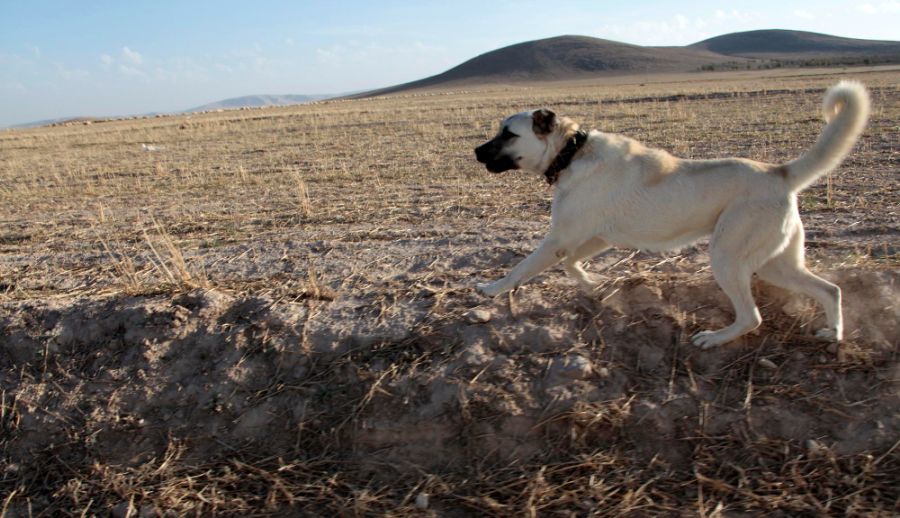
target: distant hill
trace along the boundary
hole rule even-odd
[[[178,112],[162,113],[154,112],[137,115],[129,115],[105,117],[70,117],[37,121],[8,126],[12,129],[18,128],[22,129],[49,126],[81,124],[90,124],[96,122],[104,122],[112,120],[150,117],[161,115],[172,115],[229,109],[251,108],[297,104],[301,104],[334,97],[336,95],[251,95],[222,100]]]
[[[231,109],[247,107],[281,106],[281,105],[302,104],[331,97],[331,95],[251,95],[227,99],[207,104],[184,111],[184,113],[188,113],[221,109]]]
[[[515,44],[480,55],[440,74],[416,81],[367,93],[362,95],[384,94],[411,89],[450,84],[459,85],[529,80],[563,80],[600,74],[656,72],[674,72],[694,70],[703,65],[733,59],[704,50],[681,47],[646,47],[592,37],[567,35]]]
[[[900,63],[900,42],[852,39],[808,32],[784,30],[759,30],[722,35],[683,47],[648,47],[583,36],[563,36],[519,43],[482,54],[440,74],[412,82],[359,94],[352,97],[368,97],[425,88],[456,88],[508,82],[543,81],[558,81],[617,74],[681,72],[754,67],[844,65],[853,64]]]
[[[866,57],[893,56],[900,60],[900,42],[844,38],[823,34],[809,32],[773,29],[752,31],[722,35],[699,42],[687,47],[692,49],[703,50],[723,55],[753,58],[799,58],[811,56],[845,57],[850,56]]]
[[[68,124],[91,123],[98,119],[87,117],[63,117],[65,118],[49,119],[17,124],[8,126],[7,129],[22,129],[35,128],[45,126],[63,125]]]

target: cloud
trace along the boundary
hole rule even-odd
[[[71,69],[60,63],[55,63],[54,61],[53,65],[59,78],[60,78],[68,82],[79,80],[84,80],[90,78],[90,73],[84,70],[76,69]]]
[[[653,45],[665,45],[689,43],[705,38],[709,23],[703,18],[690,18],[682,14],[676,14],[671,19],[657,20],[643,20],[628,24],[605,25],[593,32],[600,38],[606,38],[633,43]]]
[[[877,4],[867,3],[857,5],[857,10],[869,15],[874,15],[890,13],[900,13],[900,1],[896,0],[889,0]]]
[[[41,51],[40,47],[36,46],[32,47],[32,52],[36,59],[41,57]]]
[[[122,53],[125,59],[136,65],[141,65],[143,61],[142,55],[139,53],[130,49],[130,48],[126,46],[122,48]]]
[[[804,19],[811,20],[816,18],[814,14],[809,11],[805,9],[797,9],[792,12],[796,17]]]
[[[335,66],[339,65],[343,62],[343,58],[346,52],[344,48],[339,45],[336,45],[326,49],[321,48],[315,49],[316,60],[319,64],[326,65],[331,65]]]
[[[113,59],[110,55],[106,54],[103,54],[100,56],[100,60],[103,65],[108,66],[112,64],[113,63]]]
[[[136,68],[124,65],[120,65],[119,70],[123,75],[130,76],[143,76],[144,74],[142,71]]]
[[[728,20],[749,21],[756,17],[755,13],[737,10],[738,9],[732,9],[727,11],[719,9],[715,11],[715,18],[719,20]]]

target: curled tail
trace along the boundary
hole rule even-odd
[[[853,81],[841,81],[826,92],[823,104],[823,111],[827,124],[813,146],[802,156],[786,164],[786,179],[794,192],[804,189],[818,178],[835,168],[849,153],[864,128],[868,117],[870,105],[868,93],[861,83]]]

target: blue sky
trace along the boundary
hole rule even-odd
[[[857,38],[900,40],[900,0],[723,2],[603,1],[550,0],[546,1],[342,1],[336,2],[292,1],[82,1],[0,0],[0,126],[51,118],[85,115],[100,116],[179,110],[230,97],[253,94],[297,94],[338,93],[392,85],[433,75],[483,52],[522,41],[565,34],[580,34],[646,45],[683,45],[728,32],[768,28],[807,30]]]

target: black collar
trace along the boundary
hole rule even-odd
[[[574,156],[583,146],[586,142],[588,137],[588,132],[579,129],[568,141],[564,147],[558,154],[547,169],[544,174],[549,185],[553,185],[558,180],[559,174],[569,166]]]

